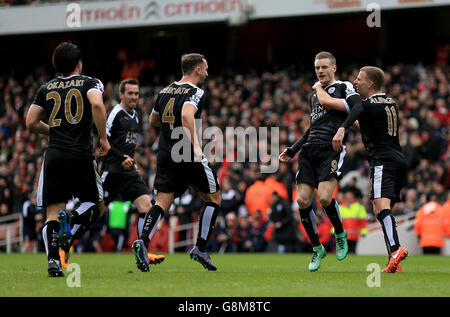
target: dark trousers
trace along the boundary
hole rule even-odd
[[[441,249],[437,247],[423,247],[423,254],[440,254]]]

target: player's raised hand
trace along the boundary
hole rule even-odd
[[[343,141],[345,134],[345,128],[341,127],[340,127],[333,138],[332,143],[333,149],[337,152],[341,152],[343,148]]]

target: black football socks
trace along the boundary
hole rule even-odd
[[[206,252],[206,246],[208,241],[211,234],[214,229],[217,216],[218,212],[219,212],[220,208],[216,203],[212,202],[206,202],[204,206],[201,211],[199,221],[199,230],[196,245],[201,252]]]
[[[70,220],[72,229],[71,231],[72,235],[71,239],[70,244],[71,245],[77,240],[85,234],[100,217],[100,208],[95,204],[91,202],[83,202],[77,209],[71,212],[71,218]]]
[[[164,214],[164,210],[159,206],[155,204],[145,215],[141,232],[140,239],[143,240],[145,246],[148,247],[150,241],[157,227],[157,225],[162,218]]]
[[[400,246],[397,232],[395,218],[394,218],[390,209],[383,209],[378,213],[377,218],[382,226],[383,231],[386,243],[388,248],[389,254],[391,254],[397,250]]]
[[[335,234],[340,234],[344,232],[342,221],[339,210],[339,206],[335,199],[332,199],[332,200],[329,206],[325,207],[324,208],[324,209],[330,220],[335,230]]]
[[[52,259],[60,261],[59,252],[59,245],[57,237],[59,232],[60,226],[59,222],[55,220],[50,220],[45,223],[42,230],[42,237],[43,237],[47,255],[48,256],[48,260]]]
[[[310,206],[304,209],[299,209],[301,220],[301,221],[310,240],[313,247],[319,246],[320,242],[319,237],[317,232],[315,214],[313,210],[311,204]]]

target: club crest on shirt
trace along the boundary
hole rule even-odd
[[[331,94],[335,92],[336,88],[335,87],[331,87],[328,89],[328,93]]]

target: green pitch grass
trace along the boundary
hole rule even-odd
[[[212,255],[213,263],[218,266],[218,271],[207,271],[199,264],[191,260],[188,254],[166,255],[166,259],[161,265],[152,265],[149,273],[141,273],[136,269],[133,254],[76,254],[71,256],[71,262],[79,264],[81,270],[80,287],[68,287],[65,278],[47,278],[46,256],[42,254],[23,255],[19,254],[0,254],[0,297],[11,296],[147,296],[158,297],[260,297],[347,296],[407,296],[432,297],[450,296],[450,257],[442,256],[409,256],[402,264],[403,272],[399,274],[380,274],[380,287],[367,287],[367,279],[372,272],[367,272],[367,266],[371,263],[378,263],[381,269],[386,265],[386,256],[359,256],[351,255],[342,262],[337,261],[334,254],[329,253],[323,261],[319,271],[311,273],[307,268],[310,258],[310,254],[240,254]],[[65,272],[68,277],[70,272]]]

